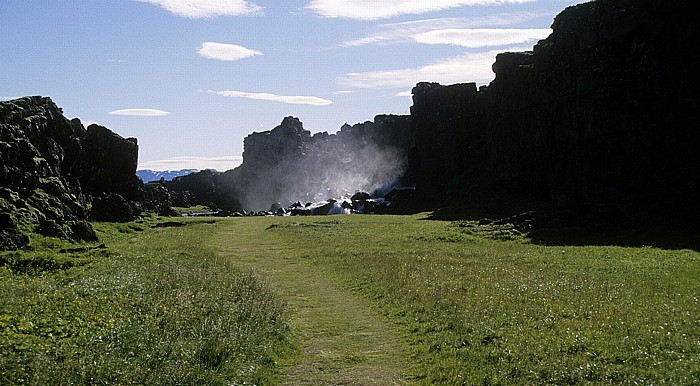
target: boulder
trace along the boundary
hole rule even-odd
[[[90,223],[86,221],[76,221],[70,226],[71,234],[71,238],[76,240],[88,242],[95,242],[99,241],[98,237],[94,229]]]
[[[370,194],[365,192],[358,192],[351,196],[351,201],[364,201],[368,200],[372,198]]]
[[[0,213],[0,250],[8,250],[29,249],[29,238],[20,232],[15,221],[9,213]]]

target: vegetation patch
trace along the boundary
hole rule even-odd
[[[78,255],[73,255],[57,254],[48,252],[38,253],[19,251],[0,254],[0,267],[4,268],[15,274],[24,274],[33,276],[65,270],[78,266],[88,264],[92,258]]]
[[[514,225],[510,223],[501,223],[484,220],[478,221],[453,221],[450,225],[458,229],[460,233],[473,236],[484,239],[488,239],[500,241],[516,241],[525,239],[525,235]]]
[[[287,223],[276,223],[271,225],[266,229],[272,229],[280,227],[282,228],[301,227],[323,228],[327,228],[336,226],[342,224],[342,222],[338,220],[329,220],[325,221],[319,221],[301,222],[295,221]]]
[[[48,242],[39,243],[36,251],[2,255],[3,265],[0,270],[0,384],[203,384],[218,385],[245,384],[268,384],[275,382],[277,358],[286,356],[293,346],[283,305],[256,274],[238,270],[207,248],[207,240],[213,230],[211,226],[196,224],[182,228],[150,229],[158,218],[149,218],[130,224],[94,224],[101,238],[109,247],[56,254]]]
[[[210,213],[215,211],[215,210],[208,206],[202,205],[196,205],[198,206],[184,207],[174,207],[172,208],[176,210],[184,215],[187,215],[201,213]]]

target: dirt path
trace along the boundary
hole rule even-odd
[[[284,385],[399,385],[406,384],[407,363],[406,344],[394,327],[365,300],[336,283],[307,263],[293,259],[289,250],[275,241],[265,229],[269,224],[258,219],[234,219],[211,241],[222,253],[229,256],[245,269],[252,269],[261,275],[287,304],[293,326],[301,338],[302,352],[293,365],[284,371]]]

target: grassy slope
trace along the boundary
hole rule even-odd
[[[108,249],[56,253],[56,248],[67,247],[54,239],[33,239],[37,253],[3,253],[4,267],[0,267],[0,384],[28,384],[51,385],[74,384],[247,384],[273,382],[275,359],[291,348],[289,328],[282,312],[282,306],[254,274],[239,271],[226,261],[218,258],[206,245],[207,236],[217,232],[218,224],[195,224],[185,227],[151,229],[148,220],[142,223],[120,224],[96,224]]]
[[[575,384],[581,383],[646,384],[692,384],[700,382],[700,254],[690,250],[669,250],[607,246],[535,246],[512,231],[471,226],[467,223],[428,221],[413,217],[383,216],[351,216],[328,219],[284,219],[269,230],[269,235],[295,252],[293,259],[304,263],[306,267],[339,279],[368,298],[411,335],[417,382],[428,384]]]

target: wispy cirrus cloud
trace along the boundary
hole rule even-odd
[[[171,113],[166,111],[156,109],[140,108],[134,108],[132,109],[122,109],[109,112],[110,115],[131,116],[156,117],[154,116],[165,116]]]
[[[281,95],[266,93],[247,92],[232,90],[223,90],[219,91],[209,90],[207,92],[226,97],[232,97],[266,101],[279,102],[290,104],[296,104],[318,106],[324,106],[333,104],[333,101],[313,96],[295,96]]]
[[[207,18],[221,16],[235,16],[255,14],[260,13],[263,8],[254,3],[244,0],[138,0],[140,1],[157,5],[166,10],[176,15],[181,17],[197,19],[198,18]]]
[[[208,169],[214,169],[220,171],[230,170],[239,166],[242,162],[242,156],[199,157],[197,156],[185,156],[181,157],[174,157],[166,159],[140,162],[138,168],[141,169],[147,169],[159,171],[189,169],[197,169],[201,170]]]
[[[337,82],[342,85],[354,88],[410,88],[419,82],[438,82],[444,84],[450,84],[466,82],[475,82],[481,84],[488,84],[494,77],[492,66],[498,53],[503,52],[502,50],[491,50],[486,52],[470,53],[459,56],[438,61],[421,67],[390,70],[383,70],[355,73],[349,73],[341,77]],[[507,51],[522,51],[528,49],[521,47],[510,47]]]
[[[466,6],[498,5],[505,4],[515,4],[531,2],[536,0],[415,0],[378,1],[373,0],[311,0],[306,7],[322,17],[331,18],[346,18],[360,20],[374,20],[393,17],[408,14],[419,14]]]
[[[454,45],[469,48],[478,48],[499,46],[516,44],[533,43],[545,38],[551,34],[551,29],[445,29],[443,30],[437,30],[421,33],[414,36],[415,41],[419,43],[435,45],[440,44]]]
[[[261,52],[237,45],[231,44],[212,42],[204,42],[197,51],[199,55],[205,58],[226,61],[234,61],[256,56],[263,56]]]
[[[500,14],[482,17],[458,18],[439,18],[418,20],[396,23],[381,24],[375,27],[375,31],[364,37],[346,41],[340,45],[344,47],[370,45],[384,45],[404,43],[416,43],[416,37],[429,32],[456,29],[477,29],[486,27],[491,28],[511,25],[524,22],[541,17],[544,15],[549,16],[549,12],[517,12],[513,13]]]

